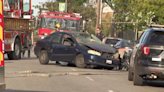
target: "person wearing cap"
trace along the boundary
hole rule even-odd
[[[56,28],[53,32],[52,30],[50,34],[51,34],[55,32],[59,32],[60,28],[60,24],[56,24],[55,28]]]
[[[99,28],[97,28],[96,33],[96,37],[100,39],[102,41],[104,37],[102,31],[101,33],[101,29]]]
[[[60,24],[56,24],[55,27],[56,28],[53,32],[52,30],[50,34],[54,33],[55,32],[60,32]],[[56,64],[60,64],[59,61],[56,61]]]

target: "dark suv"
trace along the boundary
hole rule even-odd
[[[129,68],[128,79],[129,81],[133,81],[134,85],[143,85],[143,82],[147,80],[164,80],[164,28],[161,29],[157,28],[150,28],[146,30],[145,30],[141,36],[137,43],[133,48],[133,51],[130,58],[130,64]]]

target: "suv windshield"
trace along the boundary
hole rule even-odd
[[[152,33],[150,37],[150,41],[148,41],[152,44],[164,44],[164,32],[162,31],[156,31]]]
[[[92,38],[90,34],[82,33],[74,33],[73,35],[78,43],[80,44],[89,43],[102,43],[98,40],[97,39],[99,38],[93,37]],[[93,36],[93,35],[92,34],[92,36]]]

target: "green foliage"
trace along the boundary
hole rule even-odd
[[[143,30],[145,28],[149,25],[153,23],[156,24],[164,24],[164,5],[164,0],[108,0],[108,5],[109,5],[113,8],[115,12],[114,16],[114,20],[112,21],[121,22],[138,22],[138,25],[130,24],[115,24],[122,30],[126,30],[130,29],[132,30],[137,27],[138,27],[139,30]]]

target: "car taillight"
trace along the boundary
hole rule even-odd
[[[127,48],[121,47],[118,49],[125,49]]]
[[[149,46],[145,45],[143,46],[142,47],[143,53],[144,55],[148,55],[150,51]]]

